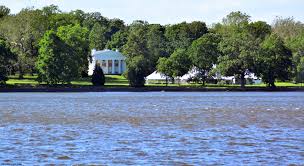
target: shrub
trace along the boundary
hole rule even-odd
[[[96,65],[94,71],[93,70],[92,80],[92,84],[95,86],[103,86],[105,83],[105,78],[102,68],[98,65]]]

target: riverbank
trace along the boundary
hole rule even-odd
[[[142,87],[138,88],[130,87],[119,87],[107,86],[103,87],[87,86],[56,86],[52,87],[46,86],[18,86],[20,87],[13,86],[9,86],[7,87],[0,87],[0,92],[158,92],[162,91],[167,92],[213,92],[211,91],[218,92],[223,92],[227,91],[236,92],[268,92],[266,91],[275,92],[292,92],[299,91],[304,92],[304,87],[279,87],[275,88],[257,87],[249,87],[245,88],[233,87],[156,87],[158,86],[150,87]]]

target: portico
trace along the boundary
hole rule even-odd
[[[92,53],[92,63],[89,64],[89,75],[92,75],[95,65],[99,65],[103,70],[104,74],[122,74],[126,69],[126,62],[125,64],[126,57],[123,55],[118,51],[107,50],[97,51],[93,50]]]

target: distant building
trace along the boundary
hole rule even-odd
[[[95,65],[99,65],[103,70],[104,74],[115,74],[119,75],[126,71],[126,57],[123,55],[117,50],[115,51],[106,49],[101,51],[92,50],[92,60],[90,64],[89,62],[89,69],[88,74],[91,75],[92,75],[95,67]]]

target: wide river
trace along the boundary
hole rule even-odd
[[[109,92],[105,93],[0,93],[0,165],[42,165],[46,164],[65,165],[95,164],[100,165],[291,165],[304,165],[304,92],[298,92],[273,93],[267,92],[223,92],[179,93],[155,92],[130,93],[124,92],[114,93]]]

